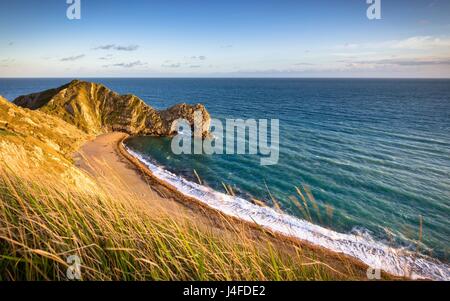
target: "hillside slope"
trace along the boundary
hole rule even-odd
[[[84,132],[56,117],[50,116],[42,112],[25,109],[16,106],[0,96],[0,152],[4,153],[11,150],[10,145],[21,146],[37,157],[46,157],[52,161],[65,161],[69,164],[71,163],[66,159],[86,141],[93,137]]]
[[[194,111],[198,110],[202,112],[204,125],[203,134],[207,133],[210,121],[210,115],[202,104],[191,105],[183,104],[176,105],[166,110],[158,111],[144,103],[139,97],[130,94],[120,95],[100,84],[75,80],[58,88],[19,97],[13,101],[16,105],[33,110],[38,110],[56,116],[90,134],[98,134],[113,131],[122,131],[132,135],[144,135],[165,136],[173,134],[171,127],[173,121],[179,118],[187,119],[192,125],[194,120]]]

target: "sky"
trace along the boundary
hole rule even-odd
[[[381,0],[381,19],[368,19],[366,12],[369,6],[365,0],[204,0],[125,0],[81,0],[81,20],[67,19],[68,0],[0,0],[0,77],[397,77],[450,78],[450,0]]]

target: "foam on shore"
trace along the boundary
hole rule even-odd
[[[187,180],[182,177],[168,171],[146,159],[140,154],[123,145],[126,150],[133,156],[149,168],[155,177],[170,184],[186,196],[194,198],[207,205],[226,214],[267,228],[287,236],[297,238],[330,250],[355,257],[371,267],[381,269],[393,275],[410,277],[416,279],[450,280],[450,266],[430,257],[412,252],[405,249],[390,247],[365,235],[345,234],[330,230],[290,215],[280,213],[271,208],[258,206],[242,198],[228,195],[214,190],[210,188]]]

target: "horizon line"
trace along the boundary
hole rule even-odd
[[[413,80],[421,79],[425,80],[428,79],[432,80],[435,79],[449,80],[450,77],[262,77],[237,77],[227,76],[222,77],[206,76],[189,77],[159,76],[150,76],[146,77],[134,76],[121,77],[117,76],[100,76],[96,77],[88,76],[72,76],[50,77],[45,76],[41,77],[36,76],[34,77],[4,77],[0,76],[0,80],[9,79],[73,79],[71,80],[78,79],[409,79]]]

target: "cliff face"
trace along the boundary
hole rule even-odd
[[[61,155],[68,157],[75,150],[91,136],[75,127],[54,116],[50,116],[42,112],[25,109],[16,106],[0,96],[0,146],[7,142],[10,142],[16,145],[20,145],[38,155],[47,156],[61,159]]]
[[[203,136],[207,135],[210,122],[210,115],[202,104],[193,105],[180,104],[163,111],[158,111],[144,103],[141,99],[133,95],[120,95],[99,84],[75,80],[68,84],[54,89],[19,97],[13,101],[15,105],[34,110],[38,110],[51,115],[56,116],[89,134],[98,134],[110,131],[122,131],[132,135],[143,135],[166,136],[174,134],[171,130],[172,122],[179,118],[187,119],[193,125],[194,111],[198,110],[202,112],[204,129]]]

